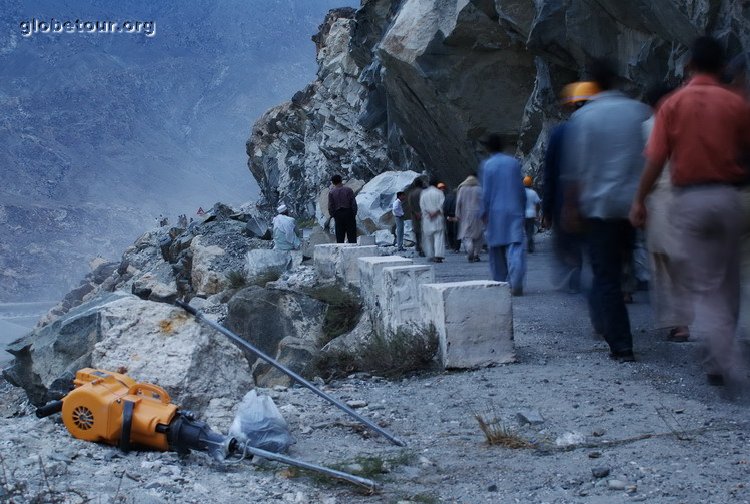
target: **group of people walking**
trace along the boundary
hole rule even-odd
[[[491,134],[483,143],[490,156],[479,165],[479,174],[470,174],[459,186],[455,195],[449,191],[447,185],[434,177],[426,187],[422,177],[417,177],[405,191],[398,193],[393,205],[393,212],[397,219],[397,234],[396,243],[399,250],[403,250],[403,219],[410,218],[415,235],[417,251],[431,261],[439,263],[444,261],[447,241],[450,248],[458,252],[463,245],[469,262],[480,262],[480,254],[486,245],[490,270],[493,280],[510,282],[513,295],[522,295],[525,272],[526,253],[534,250],[533,236],[536,231],[537,220],[541,199],[531,187],[533,183],[531,177],[522,177],[520,161],[504,153],[503,137]],[[455,226],[455,231],[451,233],[451,226]]]
[[[748,376],[736,342],[741,301],[750,305],[750,292],[741,300],[740,264],[745,261],[743,274],[750,278],[750,113],[746,54],[730,64],[732,75],[725,75],[725,54],[718,40],[701,36],[691,48],[687,82],[674,91],[659,84],[646,94],[645,103],[628,97],[618,89],[618,73],[613,61],[595,60],[589,69],[591,80],[572,84],[564,89],[562,106],[570,118],[552,130],[545,159],[543,200],[532,190],[533,180],[523,176],[519,160],[504,153],[503,138],[492,134],[483,141],[488,154],[476,173],[468,175],[453,194],[440,180],[418,177],[393,199],[397,250],[404,250],[404,221],[411,220],[417,252],[435,263],[444,262],[447,247],[457,251],[462,245],[470,262],[478,261],[485,246],[492,280],[509,282],[514,295],[522,295],[527,253],[533,253],[538,212],[542,211],[543,225],[552,228],[554,249],[564,272],[564,285],[571,293],[580,291],[584,250],[592,269],[593,281],[589,296],[589,313],[593,330],[608,342],[613,360],[635,361],[630,321],[626,305],[630,293],[622,280],[633,263],[633,248],[648,250],[652,298],[657,326],[666,328],[670,341],[700,340],[705,346],[707,382],[717,385],[744,382]],[[327,209],[336,223],[337,241],[356,241],[356,201],[352,190],[342,184],[341,176],[334,176]]]
[[[575,84],[564,99],[573,111],[569,121],[552,132],[546,157],[544,215],[554,231],[557,254],[569,273],[570,287],[578,289],[582,261],[580,247],[587,249],[594,280],[589,297],[589,311],[593,330],[608,342],[613,360],[635,361],[623,276],[624,265],[631,265],[637,230],[644,228],[650,265],[652,302],[657,327],[666,328],[669,341],[700,340],[705,350],[705,367],[708,383],[716,385],[745,383],[748,374],[737,341],[740,294],[741,239],[750,235],[750,215],[742,204],[750,179],[748,156],[750,149],[750,108],[746,89],[733,89],[724,79],[747,82],[738,72],[726,78],[725,57],[721,44],[711,37],[700,37],[692,46],[686,83],[672,91],[659,84],[646,95],[646,104],[630,98],[617,89],[617,73],[612,62],[598,59],[590,69],[592,82]]]

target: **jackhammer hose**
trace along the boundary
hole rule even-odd
[[[49,403],[36,409],[35,415],[39,418],[44,418],[51,415],[58,413],[62,411],[63,404],[63,400],[57,400]]]

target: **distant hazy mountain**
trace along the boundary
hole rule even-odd
[[[153,224],[155,215],[193,214],[197,206],[210,207],[214,202],[239,203],[255,198],[258,189],[246,167],[245,142],[254,120],[266,109],[285,100],[312,79],[316,68],[312,36],[329,8],[360,3],[355,0],[250,0],[163,2],[140,0],[109,2],[43,0],[22,2],[0,0],[0,232],[0,300],[56,298],[86,271],[86,259],[98,254],[115,258],[137,233]],[[35,22],[48,22],[153,22],[153,37],[142,33],[34,33],[24,37],[24,29]]]

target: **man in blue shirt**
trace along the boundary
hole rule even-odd
[[[595,332],[603,335],[610,347],[610,357],[620,361],[634,361],[629,317],[623,297],[621,277],[623,264],[632,255],[634,231],[627,217],[644,165],[642,123],[650,117],[650,109],[644,104],[629,98],[616,89],[617,74],[613,62],[597,59],[591,67],[592,78],[602,91],[591,98],[587,105],[574,113],[568,126],[565,150],[568,168],[563,176],[571,189],[565,200],[562,219],[564,225],[571,215],[579,215],[583,218],[588,236],[588,250],[594,278],[589,300],[590,317]]]
[[[523,282],[526,268],[524,242],[525,190],[522,182],[521,167],[518,161],[512,157],[502,153],[503,143],[501,136],[492,134],[484,144],[490,155],[480,166],[480,171],[483,190],[482,217],[486,224],[486,237],[489,250],[489,263],[493,280],[510,283],[513,295],[523,295]]]

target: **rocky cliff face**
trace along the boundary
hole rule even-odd
[[[477,140],[491,131],[502,134],[516,154],[524,157],[529,173],[537,170],[550,125],[559,119],[556,102],[560,89],[569,82],[585,77],[585,66],[591,58],[604,56],[616,59],[627,89],[636,94],[653,83],[682,78],[688,44],[701,33],[711,33],[723,40],[731,54],[750,49],[750,6],[742,0],[541,0],[364,0],[359,11],[332,11],[317,36],[319,79],[287,103],[268,112],[255,126],[248,144],[249,165],[268,204],[283,200],[303,214],[312,215],[313,198],[333,172],[365,179],[386,169],[428,169],[454,186],[475,168],[482,154]]]
[[[329,183],[330,176],[337,172],[346,178],[369,179],[382,172],[393,169],[421,168],[420,161],[410,147],[404,143],[397,128],[389,131],[383,124],[386,119],[381,101],[380,68],[366,69],[350,49],[353,34],[359,23],[354,8],[331,10],[313,39],[316,44],[319,68],[317,79],[292,97],[291,101],[271,109],[254,125],[251,138],[247,142],[248,165],[259,186],[269,209],[281,202],[287,203],[296,215],[314,216],[315,201],[320,189]]]

